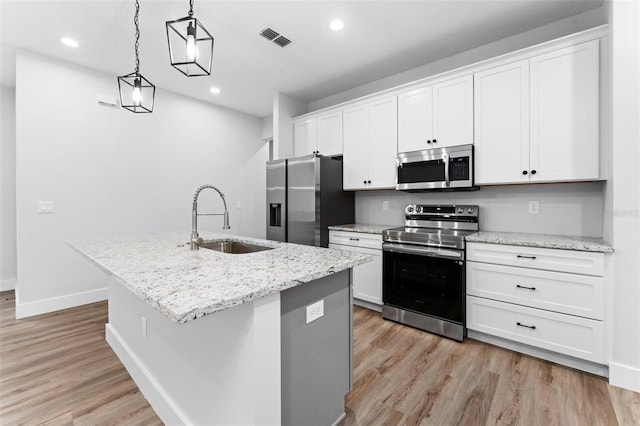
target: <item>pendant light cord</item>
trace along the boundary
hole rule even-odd
[[[136,9],[134,18],[135,30],[135,55],[136,59],[135,74],[139,74],[140,63],[139,56],[139,40],[140,36],[139,23],[139,4],[138,0],[135,1]]]
[[[190,9],[188,13],[189,17],[192,17],[194,13],[193,10],[194,1],[192,0],[190,0]]]

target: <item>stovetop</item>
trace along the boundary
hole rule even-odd
[[[478,206],[460,205],[408,205],[405,209],[405,226],[389,229],[383,231],[383,240],[388,243],[396,243],[464,249],[466,236],[478,231]]]

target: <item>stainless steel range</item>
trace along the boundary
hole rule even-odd
[[[465,317],[465,296],[466,292],[465,261],[465,236],[478,231],[479,209],[477,205],[408,205],[405,209],[405,226],[383,231],[383,318],[402,323],[460,341],[466,336]]]

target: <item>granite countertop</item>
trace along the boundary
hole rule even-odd
[[[188,248],[189,232],[149,234],[130,237],[76,241],[66,243],[86,257],[160,312],[164,316],[179,324],[309,282],[370,261],[372,256],[361,254],[309,246],[271,241],[225,234],[200,233],[205,240],[226,239],[272,247],[273,250],[244,254],[229,254],[203,248],[193,251]]]
[[[465,238],[467,242],[473,242],[520,246],[546,248],[594,252],[609,253],[613,253],[613,248],[600,238],[536,234],[497,232],[488,232],[482,231],[470,235]]]
[[[361,224],[346,224],[344,225],[336,225],[328,226],[329,230],[341,231],[366,233],[375,234],[382,234],[383,230],[397,227],[397,225],[383,225]]]

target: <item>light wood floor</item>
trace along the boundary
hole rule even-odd
[[[381,319],[378,313],[356,306],[354,316],[354,389],[346,398],[347,416],[341,425],[394,425],[417,424],[440,425],[472,425],[499,424],[580,426],[585,425],[640,425],[640,394],[608,386],[604,379],[497,348],[469,339],[462,344]],[[107,320],[107,303],[103,302],[22,320],[15,320],[14,292],[2,292],[0,296],[0,425],[37,424],[60,425],[157,425],[161,423],[104,339],[104,325]]]

